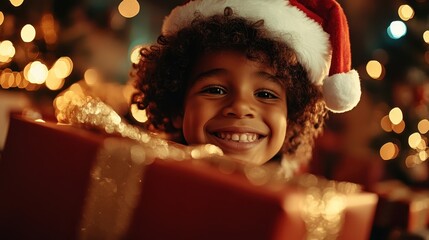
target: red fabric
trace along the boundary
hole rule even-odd
[[[322,25],[324,31],[328,33],[330,37],[330,41],[332,49],[332,57],[330,70],[329,74],[330,76],[335,74],[348,72],[351,68],[351,53],[349,35],[348,22],[341,6],[334,0],[290,0],[290,3],[304,12],[310,18]]]
[[[85,197],[90,178],[89,174],[99,146],[102,144],[103,139],[99,136],[86,131],[68,126],[59,126],[53,123],[39,123],[14,116],[10,120],[9,132],[0,165],[0,236],[4,239],[78,239],[78,230]]]

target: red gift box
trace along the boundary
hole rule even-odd
[[[331,197],[323,203],[332,206],[318,216],[326,215],[341,222],[337,239],[368,239],[377,200],[376,194],[362,192],[344,195],[344,199],[332,197],[332,192],[323,192],[318,188],[285,183],[281,185],[272,183],[255,185],[247,175],[240,172],[220,170],[218,165],[195,161],[154,160],[141,144],[131,140],[49,122],[44,123],[13,116],[0,165],[0,233],[3,239],[119,239],[299,239],[303,239],[311,231],[314,227],[333,228],[328,220],[322,227],[313,212],[303,213],[302,206],[312,210],[317,209],[318,197]],[[337,213],[335,203],[344,203],[342,214]],[[132,157],[138,152],[139,159]]]
[[[89,173],[97,153],[97,149],[103,143],[103,137],[89,132],[67,126],[58,126],[52,123],[43,123],[27,120],[15,116],[10,119],[8,134],[0,165],[0,236],[4,239],[76,239],[85,197],[90,179]]]
[[[374,188],[374,192],[378,194],[379,198],[374,219],[374,227],[377,231],[378,229],[388,231],[396,230],[411,233],[422,233],[426,231],[429,226],[429,191],[420,189],[413,189],[397,180],[389,180],[378,183]]]

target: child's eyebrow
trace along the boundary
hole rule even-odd
[[[258,71],[254,74],[256,75],[260,77],[261,77],[275,81],[278,81],[279,80],[277,76],[276,78],[276,76],[265,71]]]
[[[213,76],[224,74],[228,71],[227,70],[222,68],[216,68],[201,72],[196,75],[197,76],[192,77],[191,82],[196,82],[202,79]]]
[[[227,73],[227,70],[223,68],[215,68],[197,74],[196,76],[191,79],[191,82],[194,83],[206,78],[214,76],[222,75]],[[263,78],[280,85],[284,88],[284,84],[282,80],[278,77],[265,71],[258,71],[253,74],[253,75],[259,78]]]
[[[257,71],[255,75],[271,81],[280,85],[283,87],[284,87],[284,83],[281,79],[281,78],[275,75],[269,73],[265,71]]]

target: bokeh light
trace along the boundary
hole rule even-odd
[[[392,125],[392,129],[395,133],[400,134],[405,130],[405,126],[406,126],[404,121],[401,121],[400,123]]]
[[[427,43],[429,44],[429,30],[426,30],[423,34],[423,40]]]
[[[387,32],[390,38],[394,39],[398,39],[406,35],[407,31],[407,27],[404,22],[400,21],[393,21],[389,26],[387,29]]]
[[[130,59],[132,63],[137,64],[139,61],[141,56],[140,55],[140,51],[142,47],[142,45],[137,45],[139,46],[136,46],[131,50]]]
[[[118,7],[118,10],[121,15],[126,18],[131,18],[135,16],[139,13],[140,9],[140,4],[135,0],[125,0],[121,1]]]
[[[426,134],[429,130],[429,121],[428,119],[424,119],[420,121],[419,121],[418,125],[418,129],[421,134]]]
[[[47,66],[39,61],[35,61],[31,63],[29,68],[28,71],[28,81],[35,84],[42,84],[46,81],[48,74],[48,70]]]
[[[406,4],[402,5],[398,8],[398,14],[400,18],[404,21],[407,21],[413,18],[414,14],[414,11],[412,7]]]
[[[132,104],[131,107],[131,113],[134,119],[139,122],[143,123],[147,121],[148,119],[145,110],[138,109],[137,105],[136,104]]]
[[[421,144],[422,138],[420,134],[421,133],[416,132],[412,134],[411,134],[408,139],[408,143],[411,148],[415,149]]]
[[[390,132],[394,129],[392,129],[392,124],[390,120],[388,115],[385,116],[381,119],[380,124],[381,128],[386,132]]]
[[[421,139],[419,144],[417,145],[416,149],[419,150],[425,150],[427,149],[427,145],[426,141],[423,137],[423,136],[420,135]]]
[[[428,157],[428,153],[425,151],[420,151],[418,154],[419,157],[421,161],[426,161]]]
[[[60,57],[54,64],[52,68],[54,73],[57,78],[67,78],[71,73],[73,69],[73,64],[72,60],[68,57]]]
[[[25,1],[23,0],[10,0],[10,2],[14,7],[18,7]]]
[[[375,60],[371,60],[367,63],[366,68],[366,70],[369,76],[374,79],[381,79],[383,72],[383,67],[380,62],[379,62]]]
[[[396,107],[392,109],[391,109],[389,113],[389,118],[392,123],[392,124],[396,125],[400,123],[403,119],[403,114],[400,108]]]
[[[413,154],[414,155],[410,155],[406,157],[405,162],[406,167],[410,168],[415,166],[421,163],[421,161],[419,157]]]
[[[45,84],[47,88],[54,91],[54,90],[58,90],[62,88],[65,82],[65,79],[63,78],[58,78],[53,69],[52,69],[50,70],[49,70],[47,78]]]
[[[3,70],[1,75],[0,76],[0,83],[3,89],[7,89],[11,87],[12,83],[10,81],[10,75],[12,71],[10,70],[12,69],[7,69]]]
[[[0,42],[0,62],[9,62],[15,55],[16,51],[14,46],[12,42],[8,40],[3,40],[5,41]]]
[[[99,74],[96,69],[95,69],[89,68],[91,69],[87,69],[84,74],[84,78],[85,82],[88,86],[92,86],[96,84],[99,80]]]
[[[21,37],[24,42],[29,42],[33,41],[36,35],[36,30],[31,24],[27,24],[22,28],[21,33]]]
[[[397,145],[391,142],[387,142],[389,143],[385,143],[380,149],[380,157],[384,160],[390,160],[396,158],[399,152],[399,149]]]
[[[2,11],[0,11],[0,25],[2,25],[4,21],[4,15]]]

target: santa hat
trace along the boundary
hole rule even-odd
[[[313,84],[322,86],[324,99],[328,108],[333,112],[344,112],[350,110],[356,106],[360,99],[361,92],[359,76],[356,70],[351,69],[351,57],[348,26],[346,17],[340,5],[334,0],[252,0],[248,1],[238,0],[194,0],[175,8],[164,20],[162,31],[163,35],[173,35],[183,28],[189,26],[193,20],[196,12],[203,17],[207,17],[219,14],[223,14],[226,7],[230,7],[236,15],[252,21],[264,20],[264,26],[274,38],[284,40],[296,53],[299,61],[307,71],[309,79]]]

